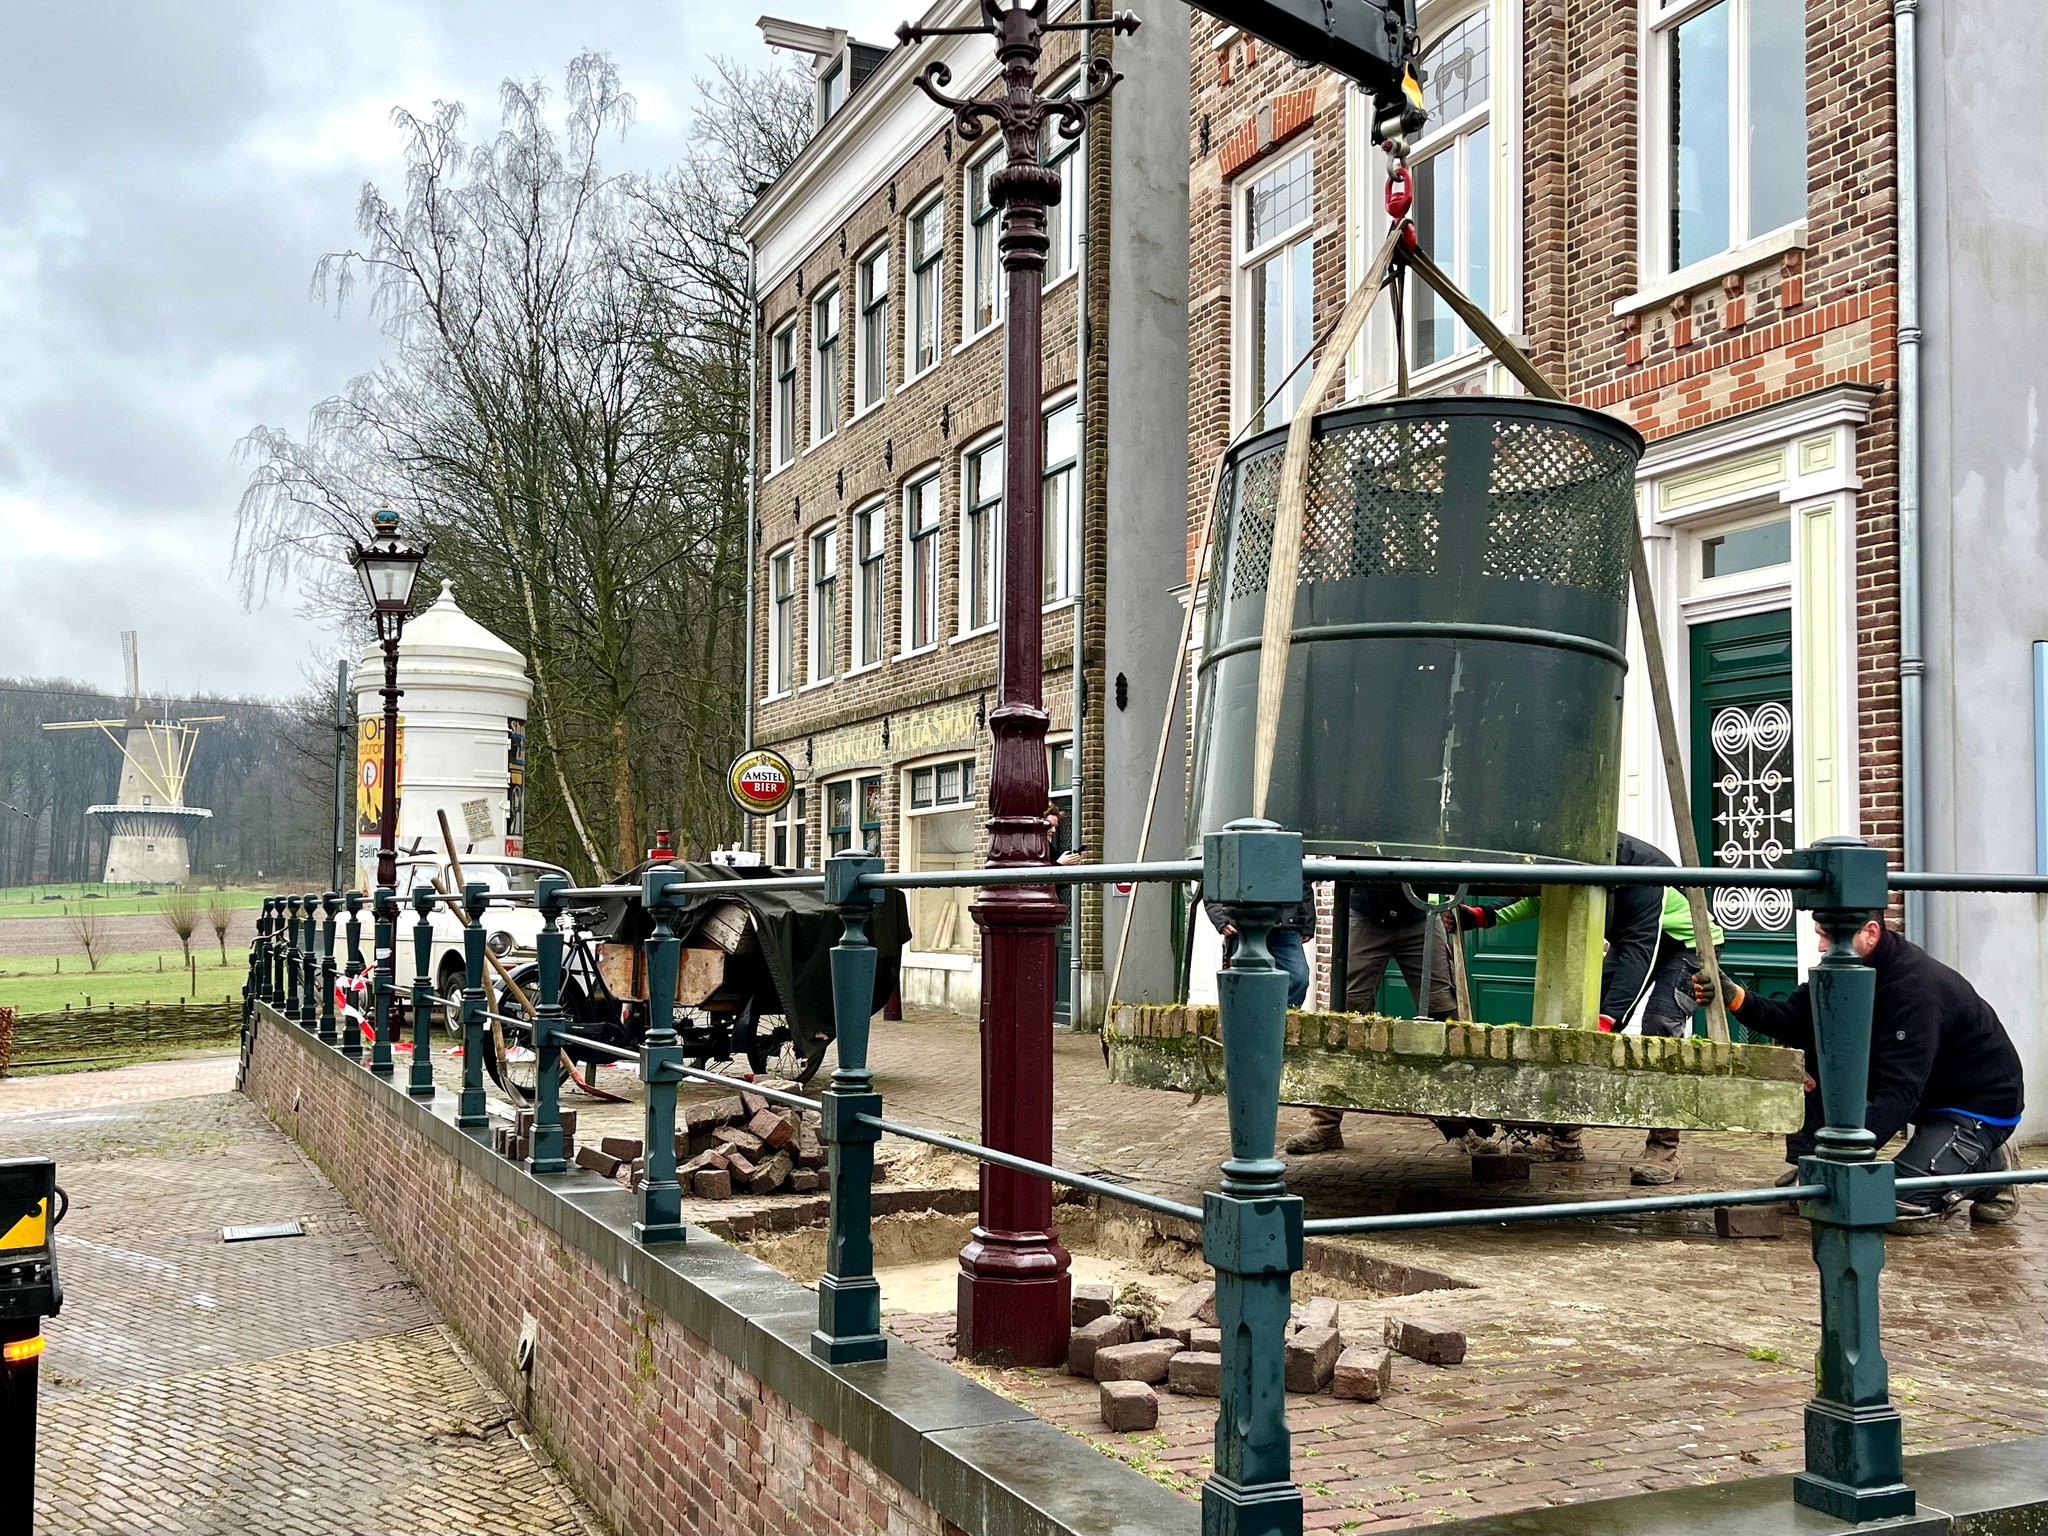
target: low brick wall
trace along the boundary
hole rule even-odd
[[[1282,1102],[1414,1114],[1528,1123],[1790,1132],[1801,1124],[1804,1108],[1802,1053],[1777,1046],[1608,1034],[1588,1029],[1467,1024],[1344,1013],[1289,1011],[1281,1083]],[[1215,1006],[1127,1005],[1115,1009],[1106,1040],[1112,1080],[1148,1087],[1216,1091],[1223,1083],[1219,1017]]]
[[[817,1299],[789,1278],[694,1227],[688,1243],[654,1254],[631,1241],[632,1199],[614,1183],[585,1173],[538,1181],[453,1124],[453,1098],[417,1103],[263,1008],[244,1090],[315,1159],[525,1416],[580,1492],[625,1535],[743,1536],[755,1532],[1121,1536],[1165,1536],[1198,1528],[1196,1507],[906,1345],[876,1364],[827,1369],[807,1353]],[[516,1365],[522,1322],[531,1316],[537,1337],[530,1376]]]

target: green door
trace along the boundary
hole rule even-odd
[[[1531,921],[1490,930],[1476,931],[1463,936],[1474,1021],[1489,1024],[1527,1023],[1532,1013],[1538,922]],[[1415,1003],[1397,965],[1389,965],[1373,1008],[1394,1017],[1413,1017]]]
[[[1795,844],[1791,616],[1789,610],[1776,611],[1695,625],[1690,630],[1691,683],[1692,791],[1695,826],[1704,862],[1729,867],[1784,867]],[[1723,964],[1736,981],[1767,996],[1786,996],[1797,985],[1796,918],[1789,890],[1724,890],[1713,894],[1712,913],[1726,936]]]

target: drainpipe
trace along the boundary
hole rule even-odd
[[[1085,790],[1084,757],[1086,562],[1087,537],[1088,455],[1086,449],[1091,422],[1088,377],[1092,323],[1090,308],[1091,226],[1099,214],[1087,197],[1095,146],[1092,135],[1084,138],[1079,151],[1079,180],[1088,216],[1078,233],[1078,270],[1075,274],[1078,321],[1077,332],[1077,441],[1075,516],[1080,558],[1073,611],[1072,734],[1072,827],[1069,845],[1078,845],[1082,830]],[[1068,1029],[1078,1028],[1081,1023],[1085,886],[1072,887]],[[1082,90],[1096,51],[1096,32],[1084,31]],[[1095,0],[1082,0],[1082,21],[1093,21],[1096,11]],[[1099,848],[1094,856],[1099,862],[1104,856]]]
[[[745,646],[743,666],[743,747],[750,750],[754,744],[754,642],[756,527],[758,377],[757,298],[755,291],[756,257],[754,248],[749,241],[746,292],[747,312],[747,356],[746,375],[749,386],[746,472],[747,496],[745,616]]]
[[[1894,0],[1895,95],[1897,120],[1898,344],[1900,698],[1903,867],[1910,872],[1925,868],[1923,712],[1925,666],[1921,606],[1921,484],[1920,347],[1918,260],[1917,0]],[[1911,891],[1905,895],[1906,935],[1917,944],[1925,941],[1925,894]]]

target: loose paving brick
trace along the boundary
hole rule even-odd
[[[55,1237],[66,1289],[65,1312],[47,1322],[38,1453],[37,1530],[53,1536],[158,1536],[162,1533],[245,1533],[480,1532],[577,1536],[600,1531],[525,1436],[510,1406],[465,1359],[450,1334],[324,1179],[244,1098],[212,1089],[232,1085],[233,1057],[198,1072],[180,1063],[8,1083],[0,1107],[0,1155],[53,1155],[73,1205]],[[307,1234],[290,1242],[221,1243],[221,1226],[298,1218]],[[172,1082],[204,1096],[165,1097]]]
[[[1150,1386],[1136,1381],[1118,1380],[1101,1383],[1098,1389],[1101,1420],[1109,1431],[1119,1433],[1150,1431],[1157,1426],[1159,1401],[1156,1391]]]

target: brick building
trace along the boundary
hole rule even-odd
[[[946,37],[884,53],[832,32],[763,20],[768,40],[815,56],[818,131],[742,224],[754,254],[758,311],[750,742],[779,750],[795,767],[800,788],[782,814],[754,826],[750,845],[777,865],[813,866],[842,848],[864,845],[909,872],[971,867],[985,858],[989,709],[996,703],[1003,467],[1003,288],[988,183],[1004,152],[997,134],[966,140],[914,83],[928,63],[946,63],[955,95],[991,94],[996,63],[987,37]],[[1180,474],[1186,335],[1179,275],[1185,273],[1186,17],[1114,43],[1123,83],[1079,140],[1044,135],[1040,154],[1062,172],[1044,295],[1045,695],[1052,797],[1066,816],[1059,843],[1131,858],[1133,754],[1121,740],[1155,735],[1178,629],[1185,491]],[[973,1011],[979,1002],[978,938],[966,891],[913,893],[904,999]],[[1090,890],[1062,932],[1062,1013],[1086,1023],[1100,1015],[1104,898]],[[1106,35],[1052,34],[1040,80],[1054,95],[1080,86],[1086,48],[1110,49]],[[938,0],[924,20],[959,27],[980,19],[975,0]],[[1150,996],[1171,985],[1170,962],[1153,962],[1125,991]],[[1166,280],[1133,285],[1118,269],[1136,257],[1162,265]]]
[[[1413,149],[1417,224],[1428,249],[1573,399],[1628,419],[1650,440],[1638,483],[1704,855],[1727,862],[1774,861],[1798,842],[1853,831],[1902,852],[1898,499],[1898,267],[1891,0],[1646,0],[1619,6],[1600,0],[1423,0],[1429,128]],[[1385,233],[1383,155],[1368,143],[1366,101],[1343,83],[1208,20],[1196,22],[1192,52],[1191,542],[1197,536],[1218,454],[1276,380],[1331,322]],[[1510,384],[1451,313],[1425,292],[1411,293],[1405,341],[1416,392],[1504,391]],[[1725,892],[1718,904],[1735,970],[1772,988],[1789,985],[1804,958],[1789,903]],[[1676,848],[1635,635],[1622,784],[1622,826]],[[1525,1017],[1529,939],[1509,930],[1474,947],[1474,979],[1502,1017]],[[1384,303],[1352,358],[1345,387],[1352,399],[1392,392],[1395,323]],[[1298,396],[1282,395],[1265,417],[1277,426]]]

